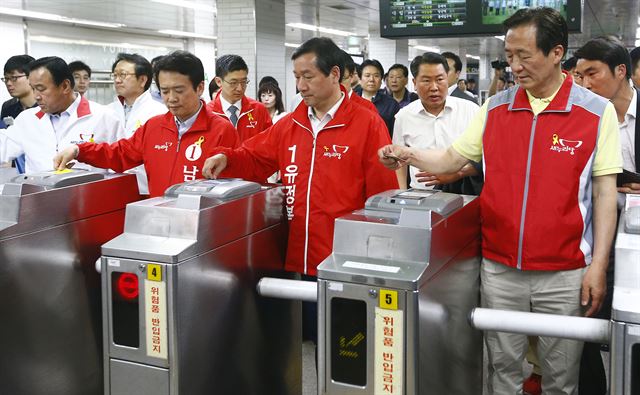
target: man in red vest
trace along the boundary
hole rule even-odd
[[[380,161],[389,168],[396,169],[409,164],[438,175],[458,171],[468,162],[484,159],[485,181],[480,198],[482,226],[482,252],[481,289],[482,305],[489,308],[568,315],[592,315],[599,310],[605,291],[605,275],[616,222],[616,174],[622,171],[619,135],[615,109],[611,103],[574,83],[571,75],[561,72],[561,62],[568,45],[567,23],[555,9],[543,8],[521,9],[505,21],[505,52],[518,85],[491,97],[463,134],[446,151],[420,150],[407,147],[387,146],[379,151]],[[489,331],[485,333],[489,364],[487,384],[490,394],[521,394],[523,381],[522,363],[527,347],[527,336]],[[547,394],[577,394],[579,364],[583,343],[540,336],[537,349],[542,372],[542,393]]]

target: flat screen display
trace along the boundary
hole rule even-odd
[[[380,0],[380,12],[381,36],[388,38],[413,37],[455,37],[463,35],[499,35],[503,34],[502,22],[512,15],[519,9],[547,6],[556,9],[564,16],[567,21],[570,32],[581,32],[582,9],[581,0],[407,0],[403,1],[387,0]]]

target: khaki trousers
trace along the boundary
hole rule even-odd
[[[582,279],[587,268],[564,271],[522,271],[483,258],[481,274],[481,294],[482,306],[488,308],[577,316],[581,315],[580,294]],[[522,394],[522,386],[524,378],[523,362],[528,346],[527,335],[488,331],[485,334],[485,341],[488,352],[488,378],[487,386],[491,395],[505,395]],[[540,337],[537,346],[539,362],[542,373],[542,389],[544,395],[577,395],[579,367],[583,343],[577,341],[545,337]]]

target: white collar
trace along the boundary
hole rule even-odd
[[[631,100],[628,108],[625,115],[625,119],[628,116],[633,117],[635,120],[637,117],[637,113],[636,115],[638,97],[637,90],[631,84],[633,92],[632,100]]]
[[[341,96],[339,100],[329,109],[323,118],[327,116],[327,115],[332,119],[334,118],[335,114],[342,103],[344,99],[345,95],[344,92],[341,92]],[[310,119],[318,119],[316,116],[312,107],[308,107],[308,115]]]
[[[237,106],[235,107],[239,110],[237,115],[239,116],[242,108],[241,103],[242,100],[238,100],[238,101],[234,103],[230,103],[224,99],[223,95],[221,93],[220,96],[221,106],[225,114],[229,111],[229,107],[232,105]]]
[[[59,115],[61,116],[65,113],[70,116],[75,113],[77,113],[77,109],[79,105],[81,99],[81,95],[77,93],[74,93],[76,96],[74,100],[68,108],[60,113]],[[50,116],[54,116],[54,114],[49,114]]]

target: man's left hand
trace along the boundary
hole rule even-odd
[[[455,182],[464,177],[461,171],[453,173],[436,175],[431,173],[425,172],[420,172],[416,173],[416,178],[417,182],[421,183],[425,183],[426,186],[431,186],[435,185],[448,184]]]
[[[606,292],[606,270],[592,264],[588,268],[582,280],[581,299],[581,305],[584,307],[589,306],[589,307],[585,314],[586,317],[590,317],[599,311],[602,305]]]
[[[626,183],[628,184],[623,184],[622,187],[618,187],[618,192],[622,193],[631,194],[640,194],[640,183]]]

